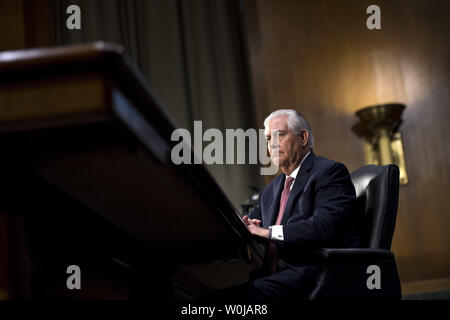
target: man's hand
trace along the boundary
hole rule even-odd
[[[260,226],[261,222],[261,220],[257,219],[250,219],[246,214],[244,217],[243,215],[243,220],[247,226],[248,227],[250,225]]]
[[[269,237],[269,230],[261,227],[260,228],[261,220],[257,219],[252,219],[248,218],[248,216],[244,215],[243,219],[247,226],[251,234],[264,238],[268,239]]]
[[[261,227],[254,225],[249,225],[248,228],[251,233],[251,234],[264,238],[269,239],[269,229],[265,229]]]

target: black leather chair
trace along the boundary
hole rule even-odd
[[[357,199],[365,210],[364,221],[364,243],[363,248],[353,248],[349,249],[335,248],[322,249],[319,253],[319,258],[323,267],[323,271],[320,275],[318,283],[308,298],[315,300],[396,300],[401,299],[401,288],[395,258],[390,249],[395,226],[398,203],[399,187],[399,168],[394,165],[379,166],[369,165],[360,168],[351,174],[351,178],[356,190]]]

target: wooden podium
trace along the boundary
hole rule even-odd
[[[155,100],[142,75],[124,55],[122,47],[101,42],[87,45],[5,52],[0,53],[0,245],[0,299],[27,298],[106,299],[150,298],[155,303],[168,303],[177,294],[192,298],[213,288],[207,281],[187,270],[195,270],[201,275],[201,264],[222,265],[221,270],[227,270],[227,263],[233,263],[233,270],[246,271],[250,266],[248,252],[259,262],[261,258],[259,247],[252,239],[239,214],[203,165],[174,165],[169,156],[175,143],[170,139],[175,126]],[[68,289],[67,282],[70,275],[66,270],[73,264],[81,269],[81,289]]]

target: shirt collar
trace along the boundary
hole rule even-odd
[[[298,173],[301,166],[304,161],[309,155],[311,153],[311,149],[303,158],[300,162],[299,166],[288,176],[291,177],[295,179]],[[286,177],[288,177],[287,175]]]

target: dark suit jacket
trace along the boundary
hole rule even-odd
[[[356,209],[356,201],[355,190],[350,178],[349,172],[343,164],[315,155],[312,151],[302,164],[294,182],[281,223],[283,225],[284,241],[277,241],[279,257],[284,263],[293,267],[308,265],[307,252],[313,250],[321,248],[338,248],[359,247],[361,239],[360,216],[362,211]],[[275,223],[279,209],[280,199],[285,180],[285,174],[281,174],[264,188],[260,195],[258,203],[249,214],[249,218],[262,220],[263,227],[267,228]]]

